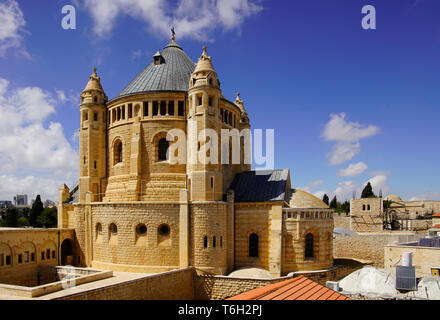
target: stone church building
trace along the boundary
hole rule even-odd
[[[216,274],[225,275],[241,267],[259,267],[267,270],[275,277],[294,271],[327,269],[333,266],[333,211],[319,199],[304,191],[292,189],[289,169],[255,172],[244,161],[244,142],[240,139],[240,164],[169,163],[169,150],[173,142],[166,139],[168,130],[179,129],[186,133],[189,146],[198,135],[190,135],[191,126],[196,125],[196,133],[207,128],[214,130],[219,136],[222,129],[250,129],[249,117],[239,93],[233,102],[222,95],[219,78],[205,47],[197,63],[193,62],[173,38],[171,42],[153,56],[149,64],[115,97],[109,100],[95,69],[81,95],[79,141],[79,184],[71,190],[65,185],[60,188],[58,218],[59,228],[73,228],[75,232],[71,253],[66,257],[65,263],[117,271],[144,272],[159,272],[191,266]],[[199,150],[208,140],[197,140]]]

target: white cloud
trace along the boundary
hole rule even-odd
[[[56,89],[55,91],[59,100],[63,103],[63,102],[67,101],[67,98],[65,92],[62,90],[58,90]]]
[[[22,48],[22,45],[25,22],[24,16],[18,4],[15,0],[8,0],[0,2],[0,57],[3,57],[8,49],[13,48],[17,48],[21,54],[29,57],[28,53]]]
[[[385,175],[376,175],[370,179],[365,182],[362,186],[362,187],[359,191],[358,196],[360,196],[363,189],[367,184],[369,181],[371,185],[373,190],[373,192],[378,196],[381,190],[383,195],[389,194],[391,189],[387,184],[388,177]]]
[[[383,175],[379,175],[371,178],[363,183],[359,189],[357,183],[353,181],[344,181],[339,183],[335,190],[331,191],[327,191],[321,190],[314,193],[314,195],[321,199],[322,199],[323,195],[327,194],[330,200],[336,195],[338,201],[343,202],[347,200],[349,201],[353,196],[353,191],[358,199],[361,195],[363,189],[369,181],[372,184],[373,192],[378,196],[381,189],[384,195],[389,194],[391,189],[387,183],[387,176]]]
[[[338,175],[344,177],[353,177],[362,174],[368,167],[364,162],[360,162],[355,164],[350,164],[347,168],[339,170]]]
[[[351,143],[346,142],[342,143],[338,143],[332,147],[332,149],[328,156],[330,159],[330,164],[333,165],[337,165],[349,160],[351,160],[355,155],[359,153],[360,149],[360,143],[358,142]]]
[[[324,181],[320,179],[321,180],[317,180],[310,183],[310,186],[314,187],[317,186],[324,184]]]
[[[58,100],[54,99],[52,94],[37,87],[29,87],[14,89],[9,89],[9,82],[5,79],[0,79],[0,123],[0,135],[2,139],[2,147],[0,153],[0,197],[11,199],[14,194],[24,192],[32,196],[39,192],[45,198],[57,200],[58,188],[64,181],[71,182],[76,175],[77,165],[77,155],[65,137],[61,123],[54,122],[46,123],[48,119],[55,111],[55,103],[62,102],[63,97],[56,93]]]
[[[409,201],[413,201],[430,200],[440,200],[440,192],[427,192],[429,193],[425,193],[414,196],[409,199]]]
[[[344,112],[339,114],[331,114],[329,122],[325,126],[322,136],[326,141],[332,141],[336,142],[331,151],[328,155],[331,165],[336,165],[352,159],[360,150],[360,140],[378,134],[380,130],[377,126],[371,125],[366,126],[356,122],[349,122],[345,120],[346,115]]]
[[[376,175],[383,175],[387,176],[391,175],[392,171],[390,170],[373,170],[375,171],[371,171],[371,174],[375,176]]]
[[[345,181],[339,183],[337,188],[334,190],[333,195],[336,195],[339,202],[343,202],[343,201],[351,199],[354,191],[356,190],[357,185],[355,182],[351,181]]]
[[[110,35],[116,24],[116,21],[119,15],[127,15],[137,20],[143,21],[150,31],[165,37],[170,35],[170,27],[174,25],[178,37],[182,38],[186,37],[193,38],[200,40],[207,40],[210,32],[219,27],[227,30],[240,28],[246,18],[256,14],[262,10],[262,6],[251,0],[181,0],[175,8],[170,1],[148,0],[84,0],[84,4],[89,11],[94,21],[94,33],[100,37],[105,37]]]

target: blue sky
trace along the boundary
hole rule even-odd
[[[169,42],[171,24],[176,26],[176,40],[194,62],[198,59],[205,43],[221,80],[223,94],[233,101],[236,92],[240,91],[254,128],[273,128],[275,132],[275,168],[291,168],[292,185],[309,191],[321,197],[324,192],[343,200],[355,191],[359,194],[366,181],[372,181],[376,192],[395,193],[406,199],[440,199],[439,159],[440,79],[440,3],[435,0],[399,0],[377,1],[337,0],[259,1],[255,0],[215,1],[84,0],[30,1],[1,0],[0,8],[0,43],[0,118],[5,125],[0,130],[4,146],[0,150],[0,199],[11,199],[14,194],[25,192],[33,198],[38,191],[45,198],[57,200],[57,189],[61,183],[72,184],[77,178],[77,139],[75,135],[79,121],[79,95],[85,86],[93,67],[97,66],[103,86],[109,98],[116,96],[142,68],[150,62],[153,54]],[[362,7],[368,4],[376,8],[376,30],[365,30],[361,28]],[[76,30],[63,30],[61,7],[70,4],[76,8]]]

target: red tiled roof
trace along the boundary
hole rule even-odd
[[[432,217],[440,217],[440,211],[439,213],[433,214]]]
[[[440,228],[440,224],[437,224],[432,227],[433,228]]]
[[[339,293],[321,285],[303,276],[299,276],[292,279],[248,291],[227,299],[228,300],[350,300],[349,298]]]

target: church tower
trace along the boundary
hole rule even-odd
[[[206,53],[206,46],[204,46],[202,54],[190,78],[188,97],[188,104],[189,108],[188,117],[188,157],[187,166],[188,182],[189,200],[194,201],[215,201],[222,200],[223,194],[223,185],[220,142],[221,138],[221,127],[219,106],[221,97],[220,83],[216,72],[212,65],[211,57]]]
[[[85,203],[86,193],[91,191],[92,195],[91,201],[101,201],[105,188],[106,168],[106,104],[108,99],[101,85],[100,80],[96,72],[95,68],[85,88],[81,94],[80,114],[81,116],[79,134],[79,153],[80,157],[79,184],[79,203]]]

